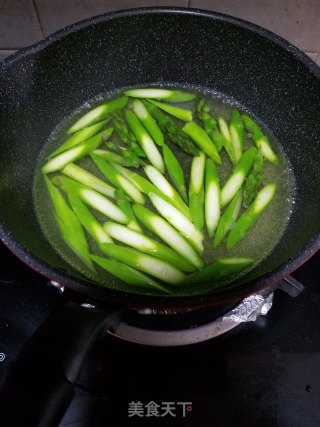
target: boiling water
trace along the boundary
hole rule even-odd
[[[279,165],[273,165],[266,161],[264,163],[263,184],[273,181],[277,183],[277,190],[274,198],[257,222],[249,231],[246,237],[231,250],[227,250],[223,244],[217,249],[213,248],[212,240],[205,233],[203,258],[206,264],[211,262],[218,257],[229,256],[252,257],[256,262],[250,269],[260,263],[271,251],[280,239],[289,220],[294,197],[294,183],[289,164],[283,153],[281,146],[269,130],[261,124],[262,129],[269,139],[280,160]],[[124,283],[98,267],[96,274],[89,270],[83,263],[61,239],[59,231],[52,214],[52,205],[46,190],[41,173],[41,168],[46,161],[47,157],[67,139],[67,130],[75,119],[96,105],[115,96],[109,93],[104,96],[87,103],[69,117],[65,118],[53,131],[40,153],[35,175],[34,188],[34,199],[38,220],[43,232],[47,239],[57,252],[74,268],[87,277],[105,286],[132,292],[146,293],[144,290],[133,287]],[[229,121],[233,107],[238,108],[240,112],[245,112],[252,116],[247,110],[233,100],[227,99],[216,94],[203,91],[201,94],[210,102],[215,117],[220,115]],[[188,185],[192,157],[185,154],[167,140],[167,143],[179,160],[185,172],[186,180]],[[213,288],[207,284],[193,286],[183,286],[174,288],[176,295],[201,294],[209,291]],[[219,174],[222,186],[232,171],[232,166],[225,152],[221,151],[221,157],[223,166],[219,168]],[[78,165],[93,173],[102,179],[106,179],[88,157],[77,162]],[[89,244],[92,252],[100,253],[94,241],[88,236]],[[244,149],[252,146],[252,141],[245,132],[244,139]],[[92,212],[101,223],[106,222],[106,217],[98,213]],[[193,109],[193,103],[184,103],[182,107]],[[120,141],[115,134],[109,139],[116,143]],[[155,237],[152,233],[144,229],[145,234]],[[148,208],[154,209],[147,203]],[[148,293],[157,293],[152,290]],[[245,274],[248,270],[239,275]]]

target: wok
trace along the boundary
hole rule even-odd
[[[163,8],[146,8],[106,14],[75,24],[52,35],[36,45],[21,51],[0,63],[0,236],[5,245],[17,256],[35,270],[53,280],[90,298],[103,308],[94,310],[89,315],[73,303],[65,302],[51,319],[51,333],[58,318],[61,340],[72,347],[63,363],[64,373],[70,382],[75,381],[82,355],[85,351],[84,340],[94,336],[105,322],[114,322],[121,307],[190,308],[208,306],[238,299],[278,281],[297,268],[317,251],[320,245],[320,123],[319,118],[320,96],[320,69],[299,50],[278,36],[262,28],[241,20],[215,13],[189,9]],[[168,85],[176,86],[191,86],[195,89],[214,91],[234,100],[244,106],[275,135],[291,165],[295,183],[295,201],[289,222],[280,240],[265,260],[239,281],[237,286],[208,292],[202,295],[177,297],[144,295],[115,289],[93,283],[65,262],[50,245],[39,227],[33,204],[33,180],[37,158],[52,129],[64,118],[89,99],[109,91],[122,90],[131,86]],[[50,348],[49,326],[41,336],[43,348]],[[64,326],[66,321],[72,321],[74,325]],[[79,359],[74,368],[74,355]],[[80,324],[73,320],[78,317]]]

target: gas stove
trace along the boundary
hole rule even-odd
[[[284,282],[215,313],[184,313],[180,322],[173,321],[176,313],[145,310],[138,312],[126,311],[116,328],[110,327],[87,355],[74,388],[73,399],[58,427],[106,426],[111,425],[124,427],[134,425],[152,426],[163,425],[212,427],[217,426],[320,426],[320,252]],[[58,305],[62,296],[61,287],[38,275],[14,257],[5,247],[0,245],[0,390],[2,380],[24,345]],[[93,308],[90,302],[82,303],[89,310]],[[16,427],[8,421],[8,426]]]

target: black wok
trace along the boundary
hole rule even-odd
[[[78,23],[56,33],[33,47],[25,49],[0,63],[0,237],[8,248],[32,268],[49,278],[104,304],[110,302],[133,307],[155,307],[178,308],[206,306],[237,299],[280,280],[298,267],[318,250],[320,245],[320,122],[319,118],[320,98],[320,69],[300,51],[284,40],[270,32],[247,22],[218,14],[188,9],[151,8],[111,13]],[[238,101],[256,116],[279,140],[292,166],[296,191],[292,214],[282,238],[266,259],[240,281],[238,286],[197,296],[173,297],[151,296],[125,292],[94,284],[74,270],[55,252],[44,236],[37,221],[32,200],[32,185],[36,162],[40,151],[48,136],[57,123],[86,101],[98,94],[134,86],[145,86],[150,84],[184,86],[191,85],[195,88],[214,90]]]

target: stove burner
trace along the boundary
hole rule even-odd
[[[144,309],[137,312],[131,312],[131,315],[123,320],[115,330],[111,329],[106,332],[123,340],[149,346],[161,346],[165,347],[189,345],[209,340],[230,331],[242,323],[255,321],[261,316],[266,316],[272,306],[274,292],[279,289],[285,292],[292,297],[295,297],[301,293],[304,288],[302,284],[292,277],[289,276],[270,288],[263,290],[259,293],[251,295],[232,305],[202,310],[189,310],[181,313],[173,311],[157,311],[150,309]]]
[[[255,321],[260,315],[266,315],[272,306],[273,296],[273,292],[265,296],[262,294],[254,294],[241,301],[235,308],[223,315],[202,325],[173,331],[152,329],[147,329],[125,323],[121,323],[115,331],[109,330],[108,333],[124,340],[144,345],[169,347],[172,346],[184,346],[209,340],[227,332],[244,322]]]

